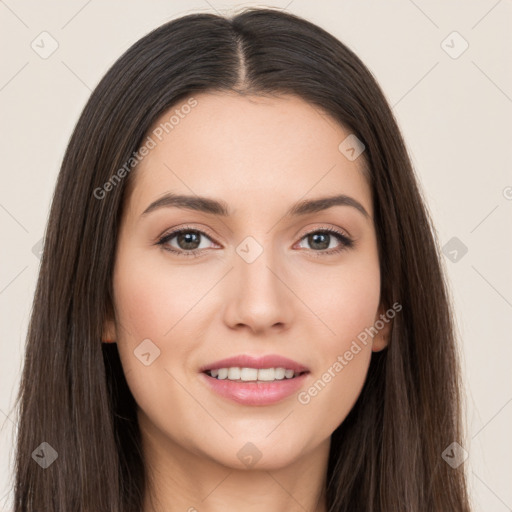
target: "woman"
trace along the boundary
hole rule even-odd
[[[463,446],[460,377],[449,299],[433,229],[398,128],[385,98],[369,71],[347,47],[320,28],[296,16],[268,9],[250,9],[230,18],[207,14],[191,14],[163,25],[137,42],[114,64],[92,94],[76,126],[64,158],[52,205],[29,332],[19,403],[15,496],[15,511],[69,511],[280,510],[421,512],[469,510],[463,464],[448,464],[446,455]]]

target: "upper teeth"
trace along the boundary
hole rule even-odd
[[[231,367],[229,368],[221,368],[209,371],[210,375],[219,379],[250,381],[266,381],[281,380],[285,378],[289,379],[294,377],[295,373],[294,370],[282,368],[269,368],[261,369],[242,367]]]

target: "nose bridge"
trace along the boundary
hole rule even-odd
[[[235,266],[237,270],[236,273],[241,285],[249,287],[254,291],[260,291],[269,295],[268,300],[273,298],[269,296],[279,292],[276,288],[282,286],[274,273],[279,266],[275,256],[277,251],[271,246],[272,242],[272,237],[268,236],[259,240],[252,236],[247,236],[236,248],[236,255]],[[252,290],[245,290],[249,292]]]
[[[272,247],[271,236],[266,237],[260,242],[254,237],[248,236],[237,246],[234,261],[235,272],[233,273],[234,289],[232,296],[233,301],[230,308],[230,322],[236,324],[243,323],[258,329],[268,328],[277,323],[286,324],[290,321],[291,299],[280,274],[281,263],[278,259],[279,251]]]

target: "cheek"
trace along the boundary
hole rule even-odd
[[[315,430],[317,439],[324,439],[331,435],[334,431],[347,417],[359,397],[365,381],[371,357],[371,346],[359,343],[358,346],[349,344],[347,351],[340,351],[338,355],[333,355],[332,359],[297,397],[298,406],[304,420],[300,422],[305,429]]]
[[[211,286],[211,278],[198,267],[173,266],[166,262],[165,257],[150,258],[141,254],[137,257],[137,252],[133,251],[134,256],[117,261],[114,279],[115,300],[121,324],[126,328],[127,334],[135,340],[150,338],[162,341],[170,336],[175,327],[185,316],[194,314],[193,307]]]
[[[321,439],[329,436],[345,419],[358,399],[366,378],[372,354],[372,339],[365,330],[374,324],[378,295],[374,298],[362,295],[360,297],[340,298],[337,304],[331,304],[334,309],[331,316],[326,316],[334,333],[320,338],[318,350],[322,355],[310,382],[296,397],[304,419],[304,428],[308,424],[310,429],[318,428],[317,437]]]
[[[307,280],[310,285],[313,281],[316,285],[309,293],[309,297],[315,297],[315,313],[322,320],[319,324],[323,334],[317,337],[319,358],[314,377],[302,393],[297,396],[305,421],[320,425],[319,437],[330,435],[348,415],[358,398],[365,381],[372,353],[371,349],[372,341],[368,329],[374,325],[380,300],[380,272],[377,258],[373,257],[357,264],[338,267],[329,275],[319,273],[314,280]]]
[[[336,284],[337,291],[331,297],[328,319],[331,323],[331,327],[335,334],[331,336],[331,342],[326,344],[325,351],[329,358],[324,364],[329,372],[324,378],[333,384],[332,389],[338,389],[350,401],[350,395],[358,394],[363,384],[371,357],[372,338],[370,329],[375,323],[380,300],[380,273],[377,261],[375,263],[354,268],[341,277]]]
[[[176,370],[176,361],[186,362],[189,356],[197,347],[194,341],[194,315],[198,314],[199,308],[194,307],[211,286],[212,276],[204,275],[196,268],[177,265],[173,268],[163,257],[149,258],[132,249],[125,251],[116,263],[113,282],[118,326],[118,350],[127,382],[138,404],[142,407],[151,407],[155,397],[161,393],[162,385],[169,386],[169,389],[179,388],[166,370],[174,374]],[[146,367],[142,354],[148,354],[146,362],[152,361]]]
[[[380,302],[380,272],[377,257],[366,257],[334,267],[328,271],[322,268],[303,270],[301,274],[309,276],[302,287],[297,288],[299,296],[303,297],[304,301],[319,320],[319,337],[326,342],[325,353],[329,353],[333,349],[340,350],[355,337],[374,323]]]

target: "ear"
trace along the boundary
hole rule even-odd
[[[102,343],[115,343],[117,340],[117,333],[115,321],[112,313],[109,307],[109,312],[106,319],[104,320],[102,332]]]
[[[374,336],[372,344],[372,352],[378,352],[386,348],[388,345],[391,334],[392,327],[393,321],[386,314],[386,308],[382,302],[375,318],[374,326],[378,329],[378,333]]]

